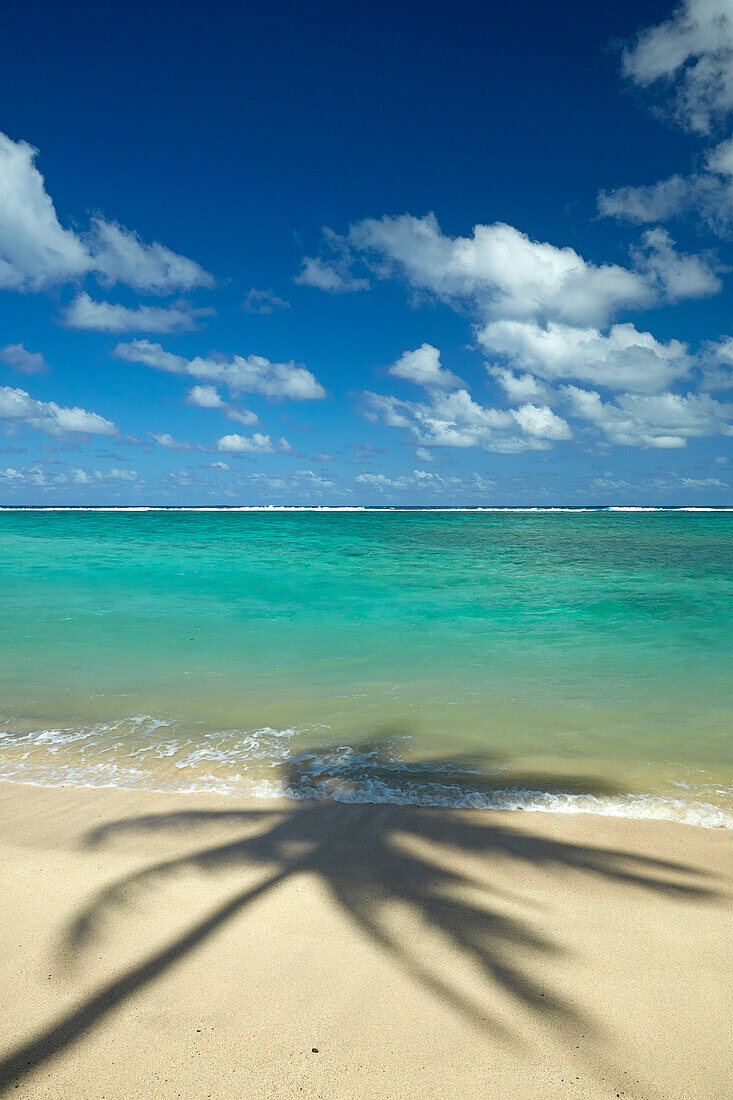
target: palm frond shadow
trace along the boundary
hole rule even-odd
[[[280,885],[300,874],[314,876],[326,887],[341,912],[428,991],[473,1023],[508,1043],[520,1041],[501,1019],[463,990],[445,965],[441,971],[426,942],[404,942],[391,927],[389,916],[399,906],[473,965],[488,993],[500,992],[523,1011],[541,1013],[543,1020],[570,1036],[592,1032],[592,1022],[563,998],[552,995],[532,973],[533,963],[560,952],[535,921],[506,912],[507,893],[486,880],[486,871],[501,861],[588,876],[687,901],[715,900],[716,888],[691,866],[625,851],[553,840],[530,832],[525,814],[516,828],[490,812],[477,816],[446,807],[428,809],[415,805],[351,805],[314,798],[273,808],[176,811],[124,819],[98,827],[84,839],[89,850],[132,835],[183,832],[187,840],[217,828],[241,829],[243,835],[152,863],[100,890],[66,928],[62,941],[65,960],[74,965],[93,945],[100,946],[112,913],[130,909],[179,875],[243,871],[250,883],[253,869],[262,871],[261,881],[240,891],[117,978],[105,984],[79,1006],[0,1062],[0,1089],[4,1089],[75,1042],[111,1012]],[[355,749],[358,766],[335,759],[332,748],[317,749],[290,760],[283,776],[287,789],[325,798],[362,801],[366,784],[395,779],[396,771],[387,746],[372,741]],[[403,796],[449,772],[454,783],[470,784],[470,791],[486,795],[509,786],[547,789],[548,777],[496,771],[496,759],[471,758],[420,761],[398,772]],[[608,794],[608,788],[590,778],[553,780],[556,789]],[[532,910],[528,899],[513,895],[512,909]],[[482,867],[481,880],[462,869],[468,864]]]

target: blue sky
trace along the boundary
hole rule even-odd
[[[678,8],[659,3],[480,5],[433,3],[219,5],[143,3],[54,5],[11,1],[5,6],[0,68],[0,504],[731,504],[733,138],[733,0],[693,0]]]

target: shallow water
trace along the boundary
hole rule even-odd
[[[267,794],[283,792],[353,800],[517,806],[667,817],[712,825],[732,822],[730,732],[733,713],[733,514],[722,512],[388,512],[2,511],[0,523],[0,778],[47,783],[67,782]]]

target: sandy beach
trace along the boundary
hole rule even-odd
[[[1,1087],[4,1094],[34,1098],[233,1097],[608,1097],[719,1100],[730,1096],[730,833],[687,826],[587,816],[342,805],[1,784],[0,812],[3,906],[0,994],[3,1021]]]

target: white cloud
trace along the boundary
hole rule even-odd
[[[438,474],[432,472],[416,469],[410,474],[392,478],[382,474],[374,474],[366,472],[359,474],[355,480],[357,484],[378,490],[380,493],[393,490],[423,489],[443,489],[460,484],[460,478],[445,478]]]
[[[415,442],[422,446],[481,447],[490,451],[509,453],[548,448],[551,440],[566,439],[571,435],[568,425],[548,408],[528,404],[513,410],[502,410],[478,404],[464,388],[448,394],[433,391],[428,402],[422,403],[402,401],[390,395],[366,393],[365,415],[371,420],[380,420],[388,426],[409,429]]]
[[[711,477],[705,478],[697,478],[681,475],[673,471],[666,475],[645,479],[635,484],[624,480],[614,478],[609,470],[603,477],[594,479],[590,484],[590,488],[617,493],[623,493],[628,497],[629,491],[644,489],[660,489],[668,491],[685,490],[726,489],[729,485],[719,479]]]
[[[215,387],[210,385],[198,385],[191,388],[186,399],[187,403],[203,408],[217,409],[223,412],[228,418],[245,426],[253,426],[258,423],[258,417],[256,413],[247,409],[237,409],[225,402]]]
[[[659,83],[673,91],[672,115],[685,129],[702,134],[708,134],[716,121],[726,116],[733,108],[733,11],[730,0],[685,0],[665,22],[641,32],[633,45],[623,54],[623,73],[634,83],[644,88]]]
[[[203,448],[190,442],[177,440],[170,433],[159,433],[149,432],[149,434],[158,444],[166,449],[179,453],[188,453],[195,450],[202,450]]]
[[[443,234],[433,214],[420,218],[407,215],[364,220],[350,228],[347,240],[355,250],[379,257],[378,274],[383,277],[396,274],[404,278],[413,289],[428,292],[451,304],[468,300],[481,317],[553,318],[573,324],[603,324],[621,307],[644,308],[654,303],[656,291],[642,274],[613,264],[593,265],[572,249],[535,241],[514,227],[501,223],[475,226],[471,237],[452,238]]]
[[[675,175],[667,179],[643,186],[624,186],[611,191],[601,191],[598,196],[598,209],[602,216],[615,217],[633,224],[641,224],[651,222],[664,222],[691,208],[701,201],[702,197],[700,185],[694,178]]]
[[[678,480],[680,487],[685,488],[697,489],[716,488],[728,488],[728,483],[724,482],[719,479],[711,477],[699,479],[686,477],[680,477]]]
[[[139,480],[139,474],[134,469],[123,469],[113,468],[105,472],[98,470],[73,469],[71,472],[72,477],[75,484],[92,484],[96,482],[109,480],[113,481],[136,482]]]
[[[26,391],[9,387],[0,387],[0,420],[8,422],[11,427],[15,425],[28,427],[54,437],[62,437],[68,433],[79,433],[110,436],[119,434],[119,429],[110,421],[100,415],[78,407],[63,407],[52,401],[46,402],[34,399]]]
[[[49,369],[42,354],[37,352],[31,352],[25,349],[23,343],[3,346],[0,350],[0,359],[20,373],[30,375],[42,373]]]
[[[511,414],[525,433],[540,439],[565,440],[572,438],[572,433],[567,423],[553,412],[548,406],[539,406],[532,404],[526,404],[516,409],[510,410]]]
[[[107,470],[74,468],[68,471],[49,470],[47,466],[37,464],[26,469],[8,468],[0,471],[0,479],[13,486],[30,485],[37,488],[54,490],[66,486],[81,486],[98,485],[102,483],[127,482],[139,490],[144,484],[136,470],[114,468]]]
[[[252,287],[246,296],[242,304],[244,311],[252,314],[263,315],[268,315],[279,309],[290,309],[290,303],[274,294],[271,290],[263,290]]]
[[[259,424],[259,418],[256,413],[245,408],[238,409],[228,405],[223,410],[227,418],[240,424],[249,427]]]
[[[29,468],[21,469],[8,467],[4,471],[0,470],[0,477],[12,487],[19,487],[23,485],[31,485],[35,488],[48,489],[54,489],[67,484],[70,478],[64,471],[52,471],[46,466],[37,464]]]
[[[382,473],[376,474],[365,472],[358,475],[355,480],[358,484],[363,485],[383,491],[386,489],[397,487],[397,481],[388,477]]]
[[[256,355],[225,357],[197,357],[191,360],[166,351],[158,344],[145,340],[135,340],[117,345],[114,355],[129,362],[142,363],[154,368],[197,378],[207,382],[226,384],[232,391],[257,393],[273,398],[289,398],[295,400],[319,399],[325,397],[326,391],[306,368],[293,362],[275,363],[264,357]]]
[[[365,472],[358,475],[355,479],[356,484],[389,496],[410,491],[433,491],[441,494],[450,493],[454,498],[459,494],[473,494],[490,490],[496,485],[475,472],[467,480],[456,476],[444,477],[435,473],[415,468],[411,473],[393,478],[381,473],[376,474]]]
[[[142,306],[131,308],[111,302],[94,300],[85,292],[81,292],[71,301],[62,314],[63,323],[67,328],[113,333],[139,332],[172,333],[191,331],[197,328],[197,318],[210,315],[215,311],[209,309],[195,309],[186,301],[178,302],[169,307]]]
[[[727,336],[722,336],[716,341],[710,341],[704,344],[700,351],[699,360],[703,375],[703,387],[707,390],[722,390],[733,388],[733,337]]]
[[[319,493],[335,487],[335,483],[331,480],[324,478],[310,470],[301,470],[295,472],[294,477],[309,491]]]
[[[223,407],[225,403],[218,391],[214,386],[208,385],[197,385],[190,389],[186,399],[188,403],[204,408],[212,408],[219,409]]]
[[[487,367],[513,403],[542,406],[552,404],[552,394],[544,383],[570,379],[629,392],[652,393],[665,390],[690,372],[693,362],[686,345],[677,340],[661,341],[627,323],[610,323],[620,308],[640,309],[717,294],[721,287],[718,260],[710,253],[690,255],[678,251],[671,236],[660,227],[647,231],[630,253],[631,266],[589,263],[574,250],[536,241],[507,224],[476,225],[470,237],[448,237],[432,214],[418,219],[408,215],[365,220],[352,225],[338,247],[364,260],[379,279],[395,276],[404,279],[413,291],[434,295],[457,310],[468,310],[475,319],[476,340],[488,354],[507,360]],[[433,388],[462,386],[460,380],[441,369],[438,350],[427,344],[396,361],[389,373]],[[378,398],[380,418],[389,426],[414,428],[415,407],[389,396]],[[452,428],[448,433],[459,439],[464,430]]]
[[[572,378],[613,389],[653,392],[666,388],[689,371],[691,362],[686,345],[674,339],[666,343],[658,341],[649,333],[640,332],[630,323],[613,325],[605,335],[595,328],[578,328],[551,321],[544,327],[534,322],[505,320],[494,322],[477,331],[478,342],[486,352],[504,356],[517,368],[550,381]],[[532,386],[525,375],[520,383],[510,372],[497,375],[501,384],[508,383],[507,393],[517,393]]]
[[[147,244],[141,241],[135,232],[97,216],[92,218],[90,232],[85,236],[92,256],[93,265],[91,269],[100,281],[106,284],[121,283],[143,293],[164,295],[176,290],[187,291],[200,286],[212,287],[214,279],[195,262],[174,252],[157,242]]]
[[[439,388],[443,389],[456,388],[464,384],[461,379],[440,365],[440,353],[438,349],[427,343],[423,343],[419,348],[404,353],[389,369],[388,374],[410,381],[427,388]]]
[[[97,215],[93,217],[88,232],[78,233],[64,228],[59,221],[52,201],[46,191],[43,178],[34,163],[38,151],[24,141],[15,142],[0,132],[0,288],[21,291],[39,291],[92,274],[105,284],[122,283],[142,292],[158,294],[213,285],[213,278],[193,261],[177,254],[159,243],[145,244],[135,233]]]
[[[42,177],[34,165],[36,150],[24,142],[14,142],[0,132],[0,289],[39,290],[50,285],[82,277],[90,269],[91,259],[88,250],[76,234],[60,226],[52,202],[45,189]]]
[[[293,450],[290,445],[285,439],[280,439],[274,444],[269,434],[257,433],[247,436],[234,433],[221,437],[217,443],[217,447],[220,452],[255,454],[289,453]]]
[[[341,247],[362,258],[379,278],[399,277],[415,292],[433,295],[457,309],[468,309],[480,320],[534,320],[543,324],[550,320],[572,325],[602,327],[622,308],[645,309],[664,302],[716,293],[720,288],[714,259],[708,255],[686,256],[675,252],[673,240],[660,230],[649,234],[632,254],[632,268],[609,263],[598,265],[585,260],[573,249],[536,241],[508,224],[476,225],[470,237],[451,237],[444,235],[433,213],[421,218],[408,215],[368,219],[352,225]]]
[[[641,246],[631,249],[631,255],[638,270],[644,273],[650,285],[655,287],[658,300],[672,303],[684,300],[704,298],[717,294],[723,286],[716,273],[719,266],[711,254],[692,255],[675,252],[675,243],[666,230],[658,227],[643,233]]]
[[[550,400],[550,392],[547,387],[530,373],[518,374],[508,368],[487,365],[488,373],[495,378],[504,391],[510,402],[546,401]]]
[[[304,258],[299,275],[294,280],[298,285],[309,286],[330,293],[336,294],[349,293],[369,288],[368,280],[354,277],[342,271],[336,266],[317,258]]]
[[[685,176],[678,174],[649,185],[622,187],[609,192],[603,190],[598,197],[598,210],[604,216],[614,217],[632,224],[666,221],[690,213],[698,215],[712,231],[722,236],[728,235],[733,224],[733,138],[728,138],[706,154],[704,170]]]
[[[672,393],[645,395],[627,393],[617,396],[615,403],[603,402],[598,392],[584,390],[571,385],[562,388],[574,415],[595,425],[610,441],[621,445],[650,447],[664,449],[684,447],[688,438],[719,434],[731,434],[731,406],[722,405],[706,394],[677,395]]]
[[[297,493],[299,497],[320,497],[325,491],[334,490],[336,495],[348,494],[350,489],[336,488],[336,482],[321,477],[311,470],[298,470],[291,474],[285,475],[276,475],[261,473],[255,473],[247,475],[246,480],[256,486],[278,494],[289,493]]]
[[[294,279],[295,284],[313,287],[332,294],[350,293],[370,288],[368,279],[355,277],[351,271],[352,259],[346,242],[330,229],[324,227],[323,240],[328,255],[326,259],[315,257],[307,257],[303,259],[300,272]]]

